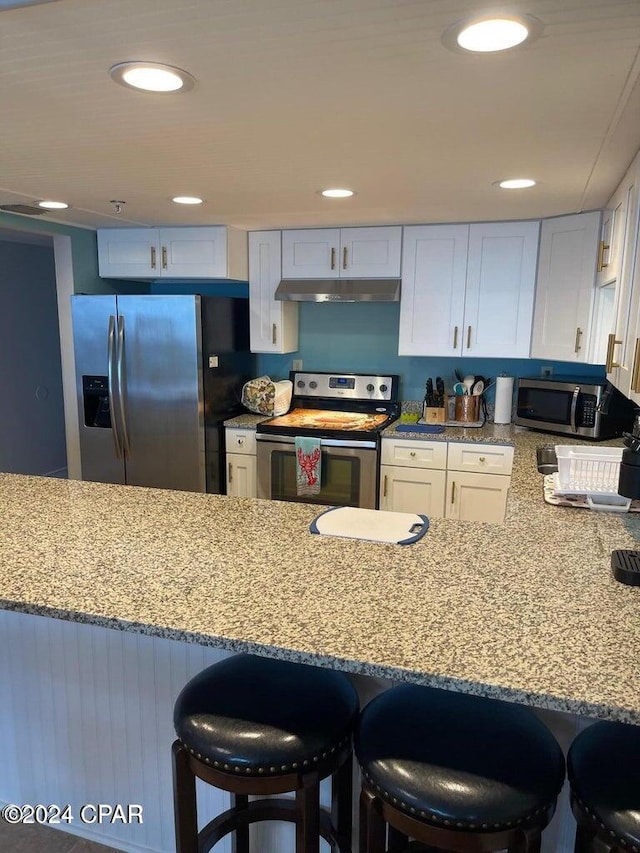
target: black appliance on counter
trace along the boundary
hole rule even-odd
[[[242,412],[241,395],[243,383],[255,375],[255,358],[249,351],[249,308],[247,299],[197,295],[145,296],[113,295],[73,295],[72,308],[77,384],[82,479],[94,481],[224,494],[224,420]]]
[[[287,414],[259,423],[256,428],[257,468],[257,496],[263,498],[375,509],[378,505],[379,463],[382,430],[400,416],[399,376],[343,373],[291,371],[290,376],[294,391],[291,408]],[[320,441],[321,463],[321,492],[313,497],[297,495],[295,437],[317,437]]]
[[[637,408],[606,379],[583,377],[555,376],[546,378],[534,377],[522,377],[517,380],[515,424],[544,432],[562,434],[588,440],[602,440],[616,437],[631,429]]]

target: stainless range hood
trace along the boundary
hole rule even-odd
[[[401,279],[284,279],[279,284],[275,292],[275,299],[283,301],[338,302],[399,302]]]

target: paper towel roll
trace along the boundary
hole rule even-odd
[[[513,377],[503,376],[498,376],[496,380],[495,408],[494,417],[495,424],[507,424],[511,423],[512,415],[513,393]]]

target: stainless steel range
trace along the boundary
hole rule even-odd
[[[400,413],[399,376],[319,372],[293,372],[289,374],[295,388],[291,408],[287,414],[260,423],[257,427],[257,495],[262,498],[370,508],[378,508],[380,434]],[[320,441],[321,463],[320,492],[314,496],[299,495],[297,488],[295,442],[296,437],[317,437]]]

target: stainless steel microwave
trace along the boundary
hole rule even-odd
[[[519,378],[517,383],[515,424],[546,432],[570,435],[583,439],[600,440],[616,437],[632,428],[636,407],[608,381],[586,377],[557,376],[546,378]]]

